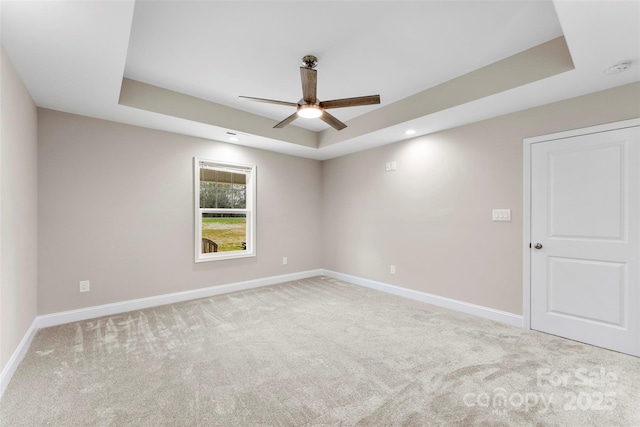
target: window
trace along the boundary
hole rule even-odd
[[[245,165],[194,158],[195,192],[195,262],[201,262],[255,256],[255,177],[256,169],[255,165]]]

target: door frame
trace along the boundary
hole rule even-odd
[[[598,133],[627,128],[640,126],[640,118],[637,118],[583,128],[526,138],[523,141],[523,322],[525,329],[531,329],[531,250],[530,246],[531,240],[531,153],[532,145],[536,143],[545,142]]]

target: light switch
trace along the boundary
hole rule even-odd
[[[511,210],[509,209],[493,209],[492,214],[492,220],[495,221],[511,221]]]

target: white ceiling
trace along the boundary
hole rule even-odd
[[[296,102],[301,96],[299,69],[301,57],[309,53],[318,56],[318,97],[323,100],[380,93],[382,105],[332,110],[332,114],[348,124],[356,117],[364,121],[378,109],[383,109],[410,96],[564,35],[576,69],[416,118],[407,111],[406,120],[398,119],[395,125],[354,133],[334,144],[319,149],[301,146],[260,131],[246,135],[237,143],[321,160],[408,138],[403,132],[410,127],[424,134],[640,80],[640,1],[631,1],[247,1],[1,1],[2,43],[38,106],[115,121],[211,139],[226,141],[228,128],[118,104],[123,76],[274,120],[273,124],[294,112],[288,107],[237,100],[242,95]],[[298,119],[293,124],[313,133],[335,132],[319,120]],[[621,60],[633,61],[630,71],[615,75],[606,75],[603,70]]]

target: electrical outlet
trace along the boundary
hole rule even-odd
[[[283,265],[287,265],[288,264],[288,260],[287,257],[283,257],[282,262]]]
[[[390,265],[390,274],[395,275],[396,273],[396,266],[394,265]]]
[[[87,281],[80,281],[79,284],[79,292],[89,292],[90,290],[90,281],[86,280]]]

